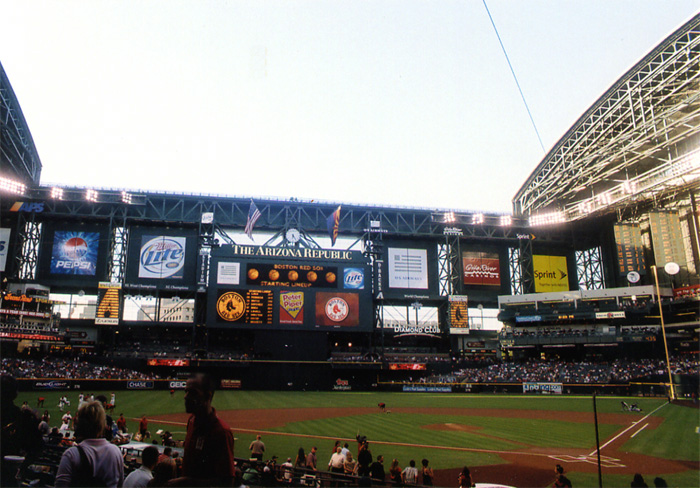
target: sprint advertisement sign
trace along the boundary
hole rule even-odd
[[[567,260],[565,256],[557,256],[533,255],[533,265],[535,288],[536,293],[567,291],[569,290],[567,267]]]

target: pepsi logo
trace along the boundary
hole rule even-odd
[[[72,237],[65,242],[63,248],[63,253],[66,258],[72,260],[80,260],[84,258],[89,252],[89,248],[87,242],[83,238],[79,237]]]

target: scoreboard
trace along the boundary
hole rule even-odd
[[[212,327],[229,327],[260,330],[278,329],[282,330],[371,331],[373,313],[371,296],[372,288],[370,268],[363,255],[355,251],[329,251],[325,250],[232,245],[220,247],[212,251],[209,284],[208,325]]]

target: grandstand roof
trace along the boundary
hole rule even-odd
[[[42,165],[31,134],[17,99],[7,76],[0,62],[0,175],[20,180],[28,184],[38,185],[39,183]]]
[[[678,203],[677,195],[698,191],[700,182],[700,13],[672,33],[629,70],[590,107],[554,146],[527,179],[513,199],[514,212],[525,215],[556,214],[561,222],[581,219],[590,215],[606,213],[623,208],[666,199]]]

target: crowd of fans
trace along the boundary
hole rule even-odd
[[[573,362],[558,361],[554,362],[544,361],[530,361],[522,363],[497,363],[481,368],[464,368],[456,371],[451,375],[443,375],[444,382],[491,383],[545,382],[554,382],[584,384],[597,383],[625,383],[637,378],[641,378],[652,375],[660,375],[667,374],[666,362],[662,360],[645,359],[637,360],[617,359],[611,362],[606,361],[596,362],[581,361]],[[700,371],[700,361],[694,357],[678,357],[671,360],[671,369],[674,374],[698,375]]]
[[[118,367],[94,364],[89,362],[76,359],[68,359],[49,356],[39,359],[2,358],[1,365],[1,372],[17,378],[55,378],[78,379],[158,379],[158,376],[133,370],[123,369]]]

